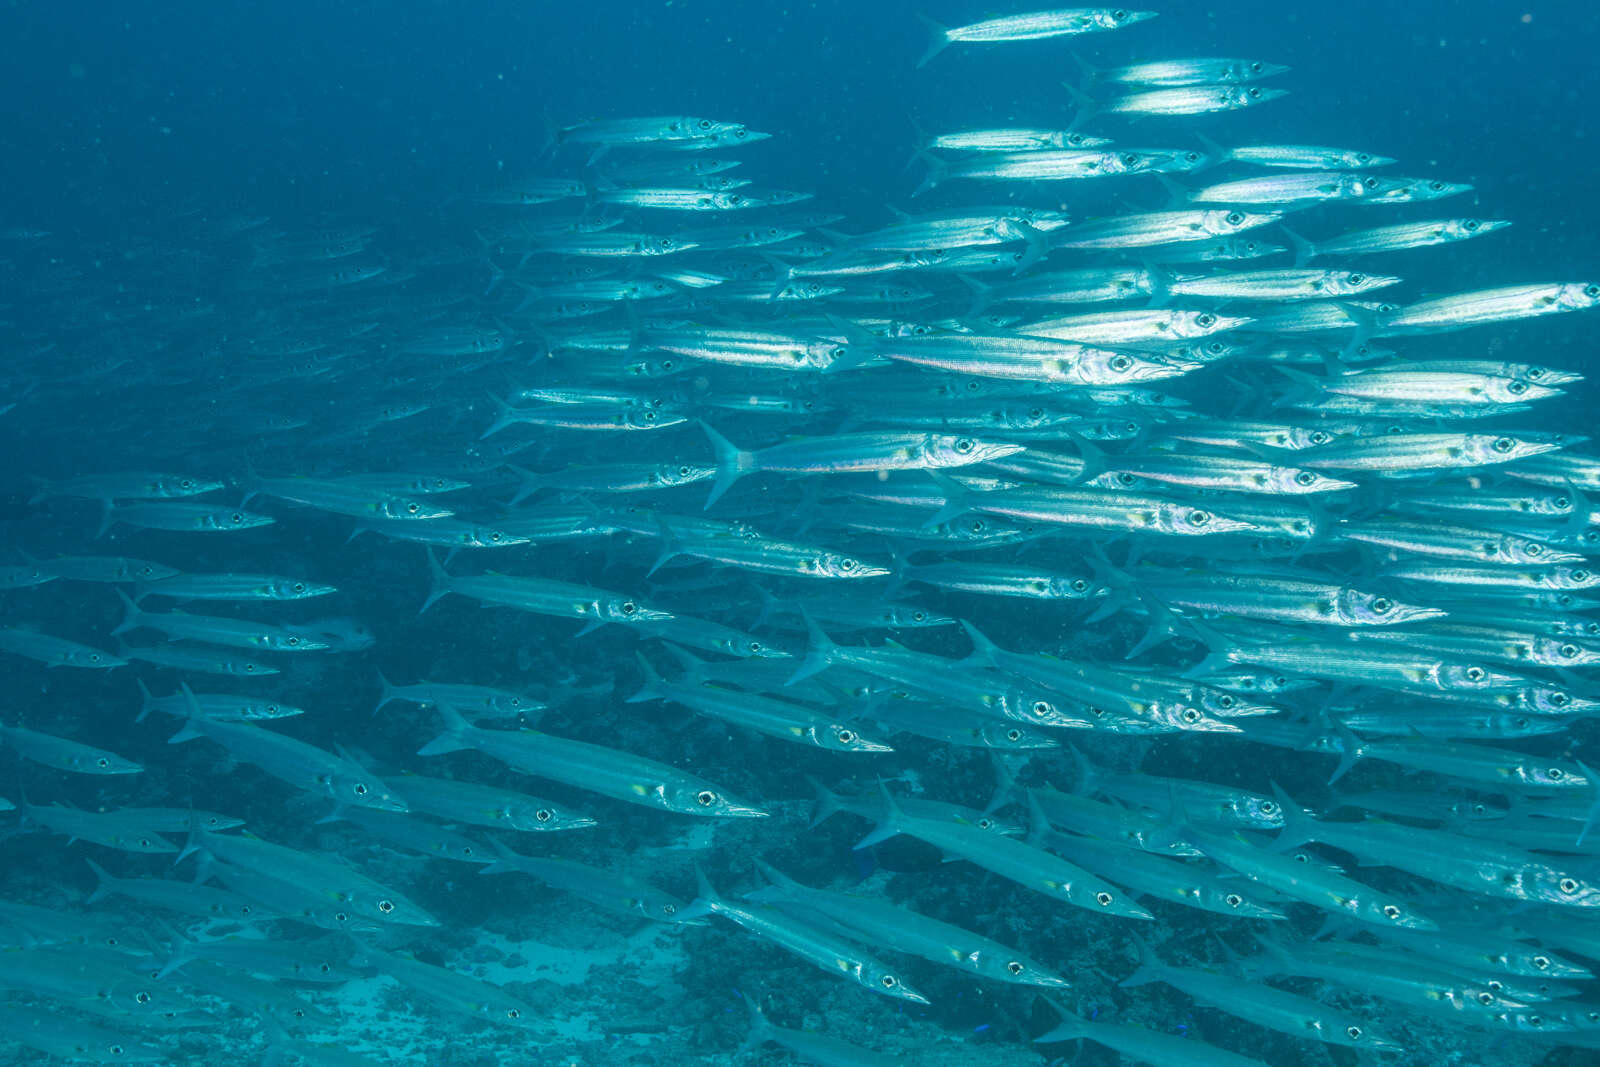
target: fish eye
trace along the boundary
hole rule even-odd
[[[969,531],[974,534],[979,534],[983,532],[985,528],[984,523],[980,520],[973,520],[968,527]]]
[[[1110,359],[1109,364],[1111,369],[1119,372],[1129,370],[1133,364],[1132,358],[1122,354],[1117,354]]]
[[[1579,650],[1576,645],[1569,643],[1565,643],[1558,647],[1558,654],[1564,658],[1573,658],[1579,654]]]
[[[1224,693],[1219,695],[1217,699],[1218,706],[1225,709],[1230,709],[1235,706],[1236,702],[1232,695]]]
[[[502,534],[498,531],[492,531],[488,536],[488,540],[492,542],[499,542],[502,538]]]
[[[1208,343],[1205,347],[1205,351],[1212,355],[1221,355],[1226,351],[1226,347],[1221,341],[1215,341]]]
[[[1363,1033],[1361,1027],[1355,1025],[1351,1025],[1346,1028],[1346,1033],[1347,1037],[1353,1040],[1360,1039]]]
[[[306,585],[302,582],[296,582],[291,585],[291,591],[296,592],[306,592]]]
[[[290,635],[283,640],[285,644],[292,647],[299,645],[301,639],[297,636]]]
[[[1401,915],[1401,909],[1393,904],[1389,904],[1382,907],[1382,914],[1387,918],[1391,920],[1397,920]]]
[[[1098,904],[1103,907],[1107,907],[1111,905],[1114,898],[1109,892],[1102,891],[1095,894],[1095,899]]]
[[[704,807],[714,804],[718,800],[716,792],[708,790],[701,790],[696,794],[695,799],[698,804]]]
[[[885,974],[880,977],[880,984],[886,989],[895,989],[899,984],[898,979],[894,976],[889,974]]]
[[[506,1011],[506,1017],[513,1020],[521,1019],[521,1013],[519,1009],[513,1007]]]
[[[1477,682],[1481,681],[1486,677],[1486,673],[1483,668],[1476,666],[1469,666],[1464,673],[1465,677],[1470,681]]]
[[[1509,438],[1502,437],[1496,439],[1492,444],[1493,450],[1499,453],[1504,454],[1513,450],[1514,446],[1514,442]]]
[[[852,744],[858,739],[852,730],[842,729],[836,733],[836,740],[842,744]]]
[[[1372,600],[1371,607],[1374,612],[1380,614],[1386,614],[1394,607],[1393,602],[1387,598],[1383,597],[1379,597]]]
[[[342,911],[333,914],[333,918],[339,923],[342,924],[348,921],[348,914]]]
[[[1488,1006],[1494,1004],[1495,998],[1492,993],[1486,991],[1480,993],[1476,999],[1481,1005]]]
[[[1531,959],[1532,964],[1539,970],[1546,970],[1550,965],[1550,960],[1547,956],[1536,956]]]
[[[139,991],[134,996],[135,1003],[146,1004],[150,1002],[151,998],[147,992],[143,991]]]
[[[927,616],[925,612],[919,610],[912,613],[912,617],[913,621],[921,622],[926,620]]]
[[[1552,781],[1561,781],[1564,777],[1564,772],[1559,768],[1549,768],[1547,771],[1547,777]]]
[[[957,452],[963,454],[967,454],[971,452],[975,446],[975,442],[969,438],[960,438],[955,442],[954,447]]]
[[[1007,731],[1005,736],[1008,741],[1015,743],[1019,743],[1023,738],[1022,732],[1018,729],[1012,728]]]
[[[1435,180],[1428,183],[1429,189],[1435,191],[1442,191],[1445,187],[1442,182]]]
[[[243,522],[243,515],[238,512],[230,513],[229,521],[234,524],[238,524]]]
[[[1118,484],[1124,487],[1132,487],[1136,485],[1138,480],[1136,476],[1127,472],[1119,472],[1115,477]]]
[[[710,129],[712,124],[709,120],[701,119],[698,124],[701,129]]]
[[[1072,590],[1076,592],[1086,592],[1090,584],[1085,579],[1075,579],[1071,584]]]
[[[849,572],[855,570],[858,562],[850,558],[845,558],[840,561],[838,565],[841,572]]]
[[[631,601],[625,601],[620,606],[621,613],[625,615],[631,615],[637,612],[637,605]]]
[[[1038,700],[1032,703],[1032,710],[1035,715],[1042,715],[1047,714],[1051,709],[1051,705],[1046,701],[1042,700]]]
[[[1248,95],[1253,99],[1260,99],[1262,95],[1261,90],[1257,88],[1252,88],[1248,90]]]
[[[1327,443],[1333,438],[1324,431],[1316,430],[1311,432],[1308,439],[1313,444],[1323,444]]]
[[[1196,163],[1202,158],[1198,152],[1190,151],[1185,154],[1184,158],[1186,162]]]
[[[416,514],[421,510],[419,505],[413,501],[406,504],[406,511],[411,514]]]
[[[1190,512],[1188,519],[1189,525],[1197,527],[1202,527],[1210,523],[1211,517],[1209,513],[1199,510],[1195,510]]]
[[[1378,178],[1369,176],[1363,180],[1362,185],[1368,189],[1376,189],[1379,185]]]
[[[671,915],[676,914],[677,909],[675,904],[668,903],[663,905],[661,909],[664,914]]]
[[[1134,153],[1126,153],[1121,158],[1124,165],[1129,166],[1135,166],[1140,161],[1140,157]]]
[[[391,913],[395,910],[396,905],[388,899],[378,901],[378,906],[379,911],[387,915]]]
[[[179,487],[186,489],[193,489],[195,484],[192,478],[183,478],[179,480]]]
[[[1295,477],[1296,484],[1302,486],[1311,486],[1316,480],[1316,475],[1309,471],[1301,471]]]
[[[1537,543],[1530,543],[1524,548],[1528,555],[1535,556],[1542,554],[1544,550],[1543,546]]]
[[[1566,511],[1571,507],[1571,503],[1570,499],[1564,496],[1558,496],[1552,502],[1553,506],[1558,510]]]
[[[1476,220],[1466,220],[1463,224],[1463,228],[1469,231],[1476,230],[1479,226],[1479,222]]]
[[[1262,69],[1262,64],[1259,62],[1252,62],[1249,66],[1249,70],[1253,73],[1260,73]]]
[[[1349,275],[1349,282],[1354,285],[1361,285],[1367,280],[1364,274],[1357,272]]]
[[[1595,284],[1591,283],[1585,287],[1583,291],[1585,296],[1593,298],[1600,297],[1600,284]]]
[[[536,821],[541,822],[549,821],[553,817],[553,813],[549,809],[539,808],[534,813],[534,817]]]
[[[1187,723],[1194,723],[1199,721],[1201,716],[1198,710],[1191,708],[1186,708],[1182,713],[1181,718]]]
[[[353,788],[353,792],[358,796],[364,796],[367,794],[368,790],[367,786],[363,783],[356,783]]]
[[[1520,395],[1527,391],[1528,386],[1525,382],[1519,381],[1513,381],[1507,385],[1507,390],[1514,395]]]
[[[1244,217],[1242,213],[1235,211],[1230,213],[1225,217],[1225,221],[1230,225],[1239,225],[1244,221]]]
[[[1274,814],[1278,811],[1278,806],[1275,801],[1267,800],[1263,800],[1259,805],[1259,810],[1264,814],[1269,816]]]
[[[1196,317],[1195,322],[1200,326],[1207,329],[1216,323],[1216,317],[1209,313],[1203,313]]]
[[[1520,730],[1529,728],[1530,720],[1526,717],[1518,717],[1513,720],[1513,726]]]
[[[1046,413],[1042,407],[1034,407],[1029,409],[1027,414],[1030,419],[1042,419]]]
[[[1018,961],[1008,961],[1005,966],[1008,973],[1014,976],[1017,976],[1023,973],[1025,969],[1024,965]]]
[[[104,770],[110,767],[110,762],[106,757],[101,757],[96,759],[96,765]]]
[[[1237,908],[1241,906],[1243,902],[1243,898],[1239,894],[1229,893],[1224,898],[1224,902],[1229,906],[1233,908]]]
[[[685,465],[678,468],[678,475],[685,478],[690,476],[692,472],[691,468]]]
[[[1571,571],[1570,576],[1575,581],[1582,582],[1587,581],[1590,576],[1586,569],[1579,568]]]

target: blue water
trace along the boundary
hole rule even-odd
[[[465,244],[452,199],[547,167],[550,131],[585,118],[645,114],[714,115],[775,135],[744,155],[762,185],[814,191],[851,231],[886,223],[890,205],[908,207],[921,166],[906,167],[919,132],[979,125],[1066,125],[1075,54],[1098,66],[1177,55],[1250,55],[1294,68],[1273,82],[1289,99],[1242,114],[1121,126],[1119,140],[1159,144],[1190,126],[1219,140],[1369,147],[1399,158],[1397,173],[1424,174],[1475,185],[1448,211],[1516,221],[1491,247],[1406,252],[1404,274],[1426,282],[1412,296],[1506,283],[1590,278],[1600,272],[1600,11],[1572,2],[1172,4],[1156,21],[1074,42],[956,47],[914,70],[927,36],[914,3],[14,3],[0,13],[0,228],[49,230],[53,244],[0,246],[15,292],[0,291],[0,350],[65,339],[52,373],[122,350],[139,360],[193,360],[202,343],[175,327],[171,351],[101,326],[92,312],[139,290],[142,256],[174,262],[197,247],[192,221],[264,216],[285,232],[378,225],[396,262]],[[0,423],[5,543],[11,557],[117,551],[188,568],[306,572],[342,586],[338,602],[287,611],[289,619],[356,615],[376,631],[378,646],[296,668],[288,693],[316,706],[320,719],[298,735],[371,753],[381,763],[422,768],[411,753],[435,731],[422,712],[373,719],[374,670],[511,685],[571,668],[585,680],[630,686],[633,639],[613,631],[574,641],[575,624],[489,611],[457,598],[414,620],[426,583],[416,548],[372,539],[343,544],[349,523],[316,516],[244,546],[126,531],[96,542],[93,507],[29,507],[25,475],[49,477],[170,463],[180,454],[200,470],[237,475],[238,457],[259,458],[261,443],[181,437],[164,422],[162,370],[146,365],[136,376],[141,422],[128,425],[117,376],[41,394],[52,417]],[[1024,987],[981,984],[917,963],[911,972],[939,995],[932,1009],[904,1009],[824,977],[733,929],[655,929],[518,884],[515,891],[442,863],[408,875],[411,894],[444,917],[434,958],[491,929],[502,947],[521,938],[636,964],[639,952],[667,961],[585,986],[532,977],[525,991],[553,1019],[599,1017],[600,1040],[516,1051],[503,1035],[443,1014],[419,1047],[430,1065],[727,1063],[743,1037],[745,1017],[733,990],[753,990],[778,1002],[774,1020],[894,1051],[913,1064],[1017,1064],[1044,1062],[1026,1043],[1054,1020]],[[864,825],[833,823],[805,837],[803,773],[845,774],[822,754],[730,739],[726,733],[654,704],[632,712],[608,701],[563,711],[562,727],[703,771],[782,807],[787,836],[772,841],[738,827],[713,850],[670,823],[605,800],[593,806],[615,816],[594,855],[646,857],[639,866],[687,900],[694,892],[691,858],[741,889],[753,886],[749,860],[757,855],[821,882],[823,874],[909,872],[894,898],[995,935],[1084,978],[1063,1001],[1088,1015],[1118,1005],[1118,1018],[1209,1040],[1275,1063],[1317,1065],[1322,1048],[1199,1012],[1175,994],[1125,997],[1114,981],[1133,967],[1131,943],[1115,927],[1095,926],[1093,941],[1048,920],[1067,909],[964,869],[959,881],[940,878],[940,866],[920,845],[851,854]],[[48,675],[35,663],[10,658],[0,668],[18,715],[46,727],[164,766],[146,793],[70,779],[0,754],[0,794],[99,805],[197,802],[247,816],[267,836],[303,832],[320,811],[255,772],[163,748],[162,733],[133,725],[130,679]],[[457,416],[436,432],[336,453],[355,469],[427,468],[474,438],[484,421],[482,388],[447,381],[432,396]],[[73,906],[92,885],[75,846],[40,836],[0,842],[0,893]],[[32,623],[88,641],[119,617],[105,588],[64,584],[6,593],[6,624]],[[1586,315],[1497,329],[1479,350],[1590,371],[1595,327]],[[1503,1053],[1479,1033],[1422,1028],[1437,1043],[1411,1052],[1404,1063],[1585,1063],[1582,1054],[1517,1044]],[[992,779],[983,761],[933,756],[915,769],[927,791],[982,806]],[[546,576],[604,584],[611,561],[600,547],[554,544],[524,558]],[[1166,766],[1145,767],[1265,784],[1228,746],[1203,742]],[[258,1055],[257,1034],[236,1018],[219,1046],[199,1039],[175,1063]],[[1130,187],[1105,205],[1150,210],[1165,204],[1155,185]],[[1592,427],[1593,391],[1578,392],[1550,410]],[[929,5],[925,13],[952,24],[995,13],[988,6]],[[1117,1063],[1102,1048],[1052,1046],[1065,1063]],[[1035,624],[990,606],[985,622],[1025,637]],[[215,297],[214,278],[198,265],[180,299]],[[360,391],[319,399],[319,428]],[[267,449],[273,474],[315,453]],[[1419,343],[1431,355],[1462,352],[1454,336]],[[1194,916],[1162,914],[1181,934],[1205,929]],[[80,272],[75,283],[44,282],[62,262]],[[925,200],[934,207],[976,197],[940,190]],[[1131,749],[1103,748],[1107,763],[1132,762]],[[958,656],[964,645],[948,635],[933,644]],[[29,387],[0,364],[12,395]],[[118,871],[163,873],[142,859]],[[300,839],[300,847],[339,847],[327,838]],[[208,328],[225,354],[227,324]]]

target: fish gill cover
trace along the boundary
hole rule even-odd
[[[22,6],[20,80],[52,89],[8,121],[13,191],[0,237],[7,356],[0,424],[11,458],[0,642],[9,700],[0,717],[0,1039],[11,1062],[522,1064],[1009,1064],[1586,1063],[1600,1044],[1595,666],[1600,664],[1600,475],[1585,370],[1600,288],[1591,243],[1548,221],[1593,208],[1585,165],[1528,170],[1532,144],[1582,108],[1550,70],[1487,86],[1488,57],[1561,19],[1542,10],[1482,17],[1502,38],[1472,39],[1443,6],[1327,13],[1239,3],[1206,15],[1109,8],[1014,12],[661,7],[336,9],[306,31],[291,11],[181,5],[93,28]],[[1456,124],[1492,130],[1498,143],[1444,144],[1417,86],[1458,76]],[[1474,118],[1479,101],[1534,92],[1549,108],[1513,124]]]

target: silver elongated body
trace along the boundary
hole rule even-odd
[[[768,813],[744,803],[694,775],[661,763],[617,749],[530,731],[495,731],[472,726],[449,706],[438,707],[447,727],[443,733],[419,752],[423,755],[435,755],[469,748],[479,750],[525,773],[553,780],[630,803],[685,814],[718,817],[763,817]]]
[[[1245,83],[1285,72],[1290,68],[1277,64],[1247,59],[1215,57],[1189,58],[1140,62],[1092,72],[1095,79],[1134,85],[1173,87]]]
[[[890,998],[922,1004],[928,1003],[927,998],[905,983],[894,969],[883,964],[865,950],[824,926],[793,917],[773,907],[762,905],[748,905],[720,897],[697,867],[699,895],[691,907],[706,913],[721,915],[758,937],[771,942],[819,968],[839,975],[868,990]]]
[[[1253,107],[1288,95],[1286,90],[1267,89],[1245,85],[1188,85],[1183,87],[1154,89],[1126,94],[1096,105],[1097,110],[1115,113],[1160,116],[1188,116]]]
[[[296,787],[342,804],[401,812],[408,810],[405,802],[376,777],[352,760],[263,727],[197,715],[193,694],[185,691],[189,714],[183,728],[168,741],[175,744],[204,736],[224,747],[235,759],[249,763]]]
[[[1141,967],[1119,984],[1126,987],[1159,981],[1175,987],[1200,1003],[1213,1006],[1239,1018],[1294,1036],[1311,1038],[1330,1044],[1382,1052],[1405,1051],[1394,1039],[1383,1035],[1368,1019],[1308,997],[1256,983],[1240,983],[1217,971],[1175,967],[1160,960],[1143,942],[1139,942]]]
[[[41,662],[47,667],[67,666],[88,669],[110,669],[126,665],[126,660],[106,651],[33,629],[12,627],[0,630],[0,650]]]
[[[873,897],[812,888],[794,880],[759,860],[757,865],[770,884],[751,898],[776,903],[798,912],[818,914],[858,938],[881,947],[909,954],[992,980],[1030,986],[1062,988],[1070,984],[1068,980],[1016,950],[961,927]]]
[[[1130,918],[1151,919],[1150,913],[1127,897],[1121,890],[1073,864],[1032,845],[970,827],[906,815],[885,790],[885,815],[873,833],[856,845],[859,849],[900,834],[912,836],[1023,886],[1087,910]]]
[[[1441,332],[1491,323],[1530,318],[1600,307],[1600,284],[1574,282],[1545,285],[1518,286],[1468,292],[1421,301],[1403,307],[1385,317],[1379,332],[1383,336]]]
[[[1048,1044],[1085,1039],[1110,1048],[1136,1061],[1161,1067],[1265,1067],[1264,1062],[1193,1039],[1136,1026],[1087,1020],[1050,1001],[1060,1017],[1056,1027],[1033,1039],[1034,1044]]]
[[[1316,145],[1266,144],[1239,146],[1225,150],[1225,158],[1231,161],[1276,168],[1328,171],[1351,170],[1394,164],[1394,159],[1362,150],[1343,149]]]
[[[1256,846],[1235,832],[1225,833],[1190,829],[1183,830],[1184,839],[1191,842],[1208,857],[1271,890],[1330,912],[1376,926],[1424,930],[1438,929],[1438,923],[1417,911],[1408,901],[1347,877]]]
[[[496,829],[508,829],[523,832],[549,832],[590,828],[597,824],[595,819],[571,810],[567,806],[517,791],[469,780],[434,778],[412,773],[396,776],[389,787],[404,800],[409,809],[452,821]]]
[[[1301,260],[1334,255],[1346,256],[1372,254],[1457,242],[1495,232],[1512,224],[1504,220],[1483,220],[1472,218],[1454,218],[1441,220],[1395,224],[1348,232],[1316,242],[1302,241],[1296,246],[1297,258]]]
[[[0,744],[35,762],[61,770],[92,775],[114,775],[140,773],[145,769],[142,765],[104,750],[52,734],[21,727],[0,724]]]
[[[1002,16],[952,28],[944,27],[923,18],[933,31],[933,39],[917,65],[923,66],[951,43],[1000,43],[1037,40],[1112,30],[1155,17],[1155,13],[1103,8],[1099,9],[1057,9]]]

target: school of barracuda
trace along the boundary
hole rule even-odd
[[[808,194],[748,179],[769,134],[706,118],[598,118],[558,130],[545,172],[446,204],[437,236],[337,221],[306,233],[263,219],[182,218],[87,261],[34,230],[5,235],[13,340],[6,419],[35,445],[21,466],[39,480],[3,571],[7,857],[0,879],[0,1038],[68,1061],[198,1063],[243,1056],[284,1064],[721,1062],[736,1054],[824,1064],[1035,1063],[1102,1045],[1130,1063],[1231,1065],[1330,1062],[1529,1063],[1600,1046],[1597,773],[1584,763],[1600,647],[1590,550],[1600,539],[1600,458],[1540,412],[1581,376],[1491,344],[1491,326],[1600,306],[1600,284],[1524,277],[1436,296],[1395,251],[1478,240],[1511,223],[1451,213],[1458,185],[1376,154],[1390,145],[1244,144],[1217,114],[1278,101],[1287,68],[1259,58],[1140,58],[1134,27],[1151,12],[1049,11],[936,30],[928,54],[1090,34],[1098,64],[1033,94],[1063,128],[938,129],[915,147],[922,185],[892,216],[845,220]],[[681,956],[681,988],[629,1003],[600,973],[563,988],[510,964],[486,978],[477,938],[530,936],[528,922],[592,931],[664,931]],[[351,1037],[340,990],[380,975],[389,1018],[427,1019],[420,1042]],[[558,1026],[598,996],[608,1035],[580,1049]],[[690,1041],[674,1058],[647,1059],[650,1041]]]

